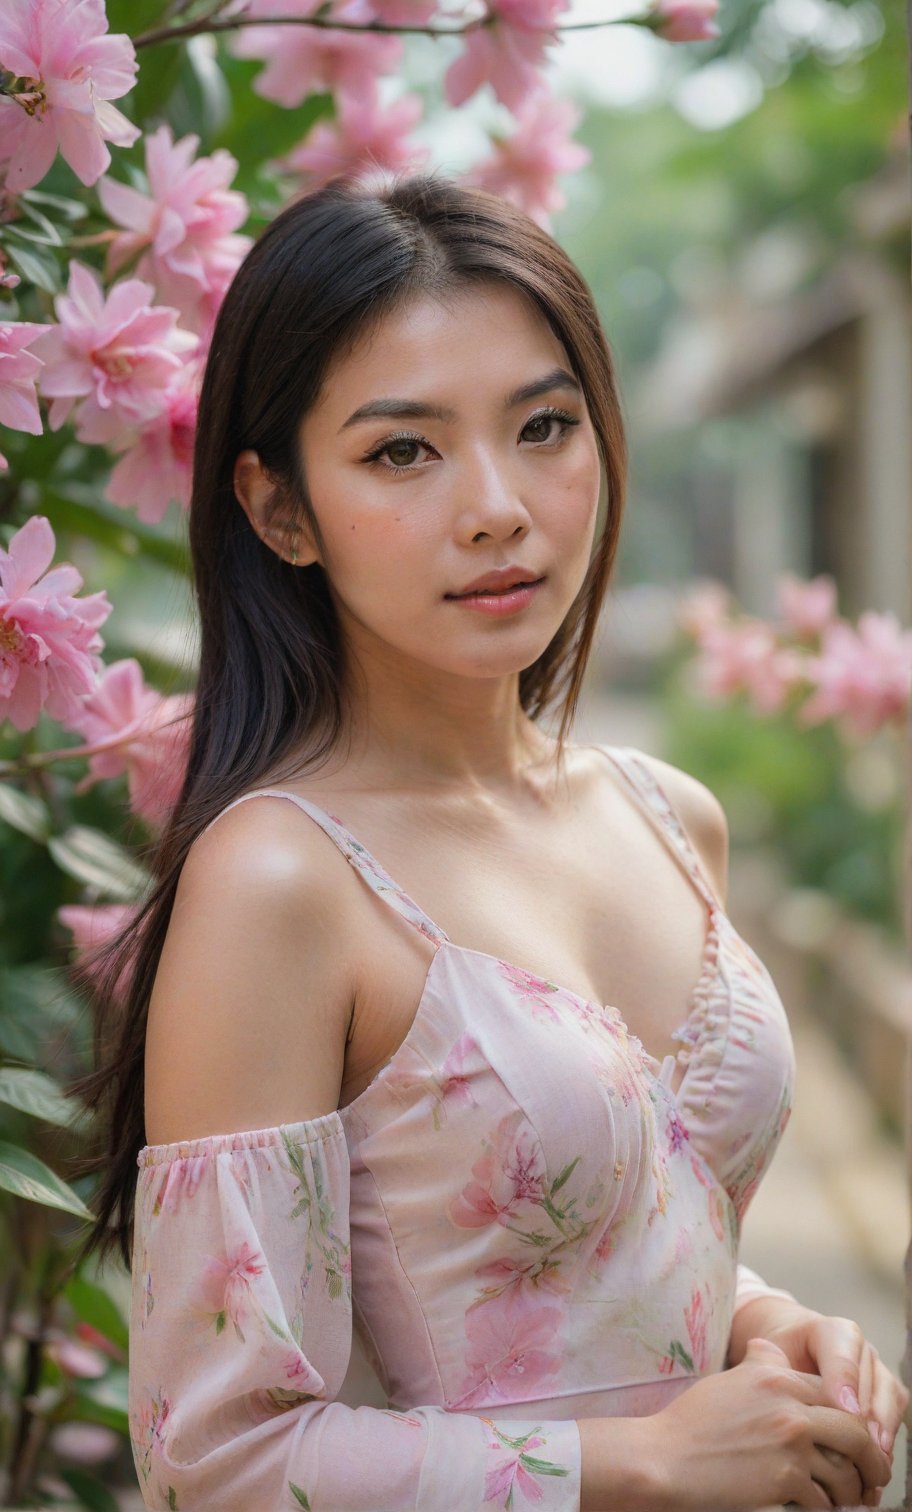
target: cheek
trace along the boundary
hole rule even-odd
[[[554,539],[571,545],[578,544],[581,551],[587,547],[594,532],[597,518],[600,483],[600,469],[598,464],[587,460],[568,471],[562,478],[556,490],[555,500],[559,505],[553,520]]]

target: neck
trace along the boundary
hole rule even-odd
[[[439,672],[418,664],[387,666],[382,656],[361,657],[349,680],[349,710],[345,743],[346,761],[370,786],[443,787],[506,792],[523,787],[534,768],[540,773],[553,762],[557,744],[521,710],[518,673],[475,679]]]

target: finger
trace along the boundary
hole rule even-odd
[[[835,1507],[846,1507],[857,1506],[866,1489],[857,1467],[850,1458],[827,1447],[814,1444],[809,1465],[811,1477],[823,1486]]]
[[[881,1421],[877,1416],[873,1400],[874,1394],[876,1365],[879,1357],[875,1348],[866,1340],[863,1347],[859,1369],[859,1381],[858,1396],[862,1417],[866,1422],[873,1439],[881,1448]]]
[[[891,1455],[893,1451],[897,1434],[905,1418],[911,1396],[905,1385],[876,1357],[872,1396],[872,1413],[879,1423],[885,1438],[881,1439],[882,1447]]]
[[[864,1421],[854,1415],[828,1407],[810,1407],[808,1413],[813,1443],[840,1451],[856,1465],[866,1490],[887,1484],[891,1474],[890,1460],[881,1447],[874,1442]]]
[[[829,1401],[832,1405],[857,1414],[862,1413],[859,1398],[859,1375],[865,1343],[864,1335],[856,1322],[847,1318],[827,1316],[822,1318],[811,1329],[813,1348],[819,1374],[824,1384]]]

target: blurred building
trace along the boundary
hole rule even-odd
[[[851,617],[866,609],[892,610],[904,624],[912,623],[912,308],[909,273],[909,170],[907,153],[898,145],[894,156],[879,174],[850,193],[853,244],[821,264],[819,248],[797,223],[774,227],[746,245],[736,279],[694,278],[636,395],[635,428],[646,438],[698,428],[702,445],[682,448],[683,472],[675,486],[677,507],[691,518],[694,575],[717,577],[731,586],[743,608],[763,615],[772,612],[775,576],[786,569],[804,577],[827,571],[837,579],[841,610]]]

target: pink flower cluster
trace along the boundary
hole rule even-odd
[[[73,415],[78,440],[108,445],[116,451],[136,451],[115,469],[108,492],[115,502],[136,504],[141,519],[154,523],[162,518],[172,497],[189,500],[190,462],[200,368],[186,359],[198,356],[199,337],[177,326],[178,310],[153,303],[154,287],[139,279],[121,280],[105,294],[96,272],[73,259],[67,293],[55,297],[58,322],[34,341],[44,366],[37,379],[40,392],[49,402],[49,428],[56,430]]]
[[[194,158],[200,139],[193,133],[175,142],[170,127],[164,124],[145,139],[147,193],[105,176],[97,186],[102,206],[113,223],[125,229],[112,237],[105,270],[110,277],[139,252],[143,253],[134,272],[151,282],[163,303],[176,308],[185,327],[199,334],[208,343],[215,316],[230,280],[251,245],[251,238],[237,233],[249,214],[245,196],[229,187],[237,170],[237,160],[222,148],[209,157]]]
[[[74,565],[62,564],[50,569],[56,542],[48,519],[34,515],[13,535],[6,550],[0,548],[0,719],[8,719],[19,732],[34,728],[43,709],[65,725],[78,717],[83,697],[94,688],[103,642],[98,629],[113,609],[104,590],[77,600],[75,594],[84,581]]]
[[[194,697],[188,693],[164,696],[146,686],[139,662],[129,657],[108,665],[92,692],[82,702],[77,718],[69,726],[80,731],[94,750],[89,754],[89,774],[77,784],[76,792],[82,794],[100,780],[127,773],[130,808],[154,825],[164,819],[177,801],[184,779]]]
[[[37,185],[50,169],[58,150],[84,185],[93,185],[111,162],[106,140],[129,147],[141,133],[111,102],[131,90],[137,69],[134,47],[127,35],[109,35],[104,0],[5,0],[0,10],[0,68],[15,76],[12,92],[0,96],[0,159],[7,188],[17,193]]]
[[[889,723],[905,718],[912,693],[912,630],[903,630],[895,614],[870,611],[861,615],[856,627],[836,614],[836,583],[826,574],[806,582],[791,574],[782,574],[777,583],[779,620],[775,625],[755,616],[735,613],[728,590],[714,581],[702,581],[680,603],[680,626],[696,643],[698,653],[692,669],[697,690],[715,703],[743,693],[756,713],[771,714],[782,710],[790,700],[804,696],[796,711],[797,721],[806,728],[833,719],[842,734],[850,740],[865,739]]]
[[[27,350],[38,336],[52,328],[48,325],[25,322],[0,324],[0,424],[35,435],[43,433],[35,385],[42,363],[40,357]],[[0,471],[9,467],[6,459],[0,452]]]

